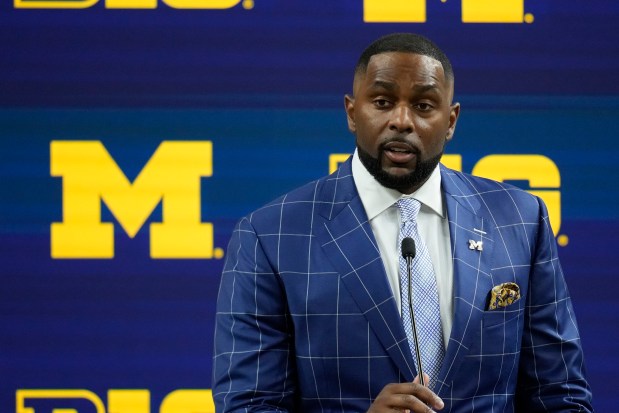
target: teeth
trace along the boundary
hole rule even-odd
[[[410,151],[403,149],[398,148],[394,148],[390,150],[394,152],[404,153],[408,153]]]

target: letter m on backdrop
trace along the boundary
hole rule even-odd
[[[212,143],[208,141],[163,141],[134,181],[130,182],[100,141],[51,141],[51,176],[62,177],[63,197],[63,222],[51,224],[51,256],[56,259],[71,258],[114,258],[114,223],[101,223],[101,203],[104,202],[125,232],[133,238],[159,203],[162,202],[162,222],[150,224],[150,254],[152,258],[213,258],[213,227],[211,223],[202,223],[200,215],[201,198],[200,179],[212,175]]]

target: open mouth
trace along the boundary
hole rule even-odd
[[[386,157],[390,161],[395,164],[405,164],[411,162],[417,155],[417,150],[410,145],[404,142],[389,142],[383,146],[383,152]]]

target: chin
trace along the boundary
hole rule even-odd
[[[415,168],[401,167],[392,167],[394,166],[390,167],[383,168],[383,172],[386,174],[391,176],[395,178],[399,178],[407,176],[409,176],[415,172]]]
[[[408,192],[412,189],[416,189],[425,182],[439,162],[442,155],[441,153],[434,157],[427,160],[423,160],[417,157],[414,165],[410,166],[403,164],[401,166],[392,164],[387,167],[382,161],[384,157],[376,158],[357,145],[360,160],[372,176],[382,185],[388,188],[399,190],[401,192]]]

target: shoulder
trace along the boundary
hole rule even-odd
[[[353,179],[349,160],[333,173],[305,184],[275,199],[254,211],[242,219],[256,229],[259,233],[263,230],[269,230],[274,227],[287,228],[306,225],[304,223],[311,223],[315,219],[328,218],[345,205],[357,194]]]
[[[510,217],[518,216],[522,219],[537,220],[540,214],[545,208],[542,201],[537,197],[524,190],[513,185],[460,172],[441,166],[442,186],[446,194],[450,195],[463,205],[467,205],[478,212],[495,217],[503,216]]]

